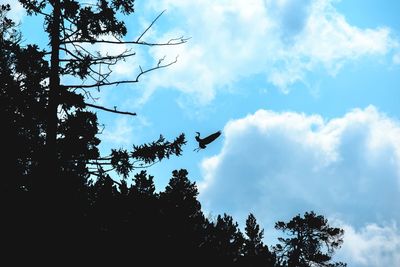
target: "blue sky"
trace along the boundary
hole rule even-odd
[[[132,118],[98,112],[100,120],[106,127],[102,135],[102,151],[106,152],[113,147],[127,147],[156,139],[160,133],[171,139],[184,132],[188,140],[182,157],[171,159],[150,168],[149,172],[155,176],[157,189],[162,190],[168,181],[172,170],[179,168],[188,168],[191,177],[199,186],[201,203],[207,213],[213,215],[224,212],[232,214],[242,226],[247,213],[253,212],[264,227],[268,244],[274,244],[276,233],[272,230],[274,221],[288,219],[304,211],[315,210],[346,230],[345,243],[338,256],[352,266],[400,266],[400,55],[400,2],[371,0],[251,0],[247,1],[225,0],[157,0],[143,1],[137,0],[135,16],[125,19],[130,29],[127,39],[134,38],[165,8],[165,13],[144,38],[149,41],[167,40],[179,36],[192,37],[187,44],[173,47],[134,48],[138,56],[116,67],[114,79],[123,79],[137,74],[138,65],[151,66],[165,55],[168,61],[179,55],[177,63],[169,68],[154,72],[142,78],[139,84],[104,89],[99,95],[99,104],[137,112],[139,116]],[[44,46],[48,42],[41,33],[40,21],[36,18],[29,18],[17,9],[13,16],[21,20],[26,42],[37,42]],[[224,134],[206,149],[195,153],[194,132],[199,131],[204,135],[221,129]],[[97,47],[102,52],[115,51],[110,46]]]

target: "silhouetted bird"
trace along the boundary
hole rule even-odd
[[[207,145],[213,141],[221,135],[221,131],[218,131],[204,138],[200,138],[200,133],[198,132],[196,132],[196,136],[195,138],[198,143],[199,143],[199,147],[193,150],[198,152],[201,148],[202,149],[206,148],[206,144]]]

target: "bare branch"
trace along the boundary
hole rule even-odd
[[[98,97],[93,97],[90,91],[84,89],[80,89],[78,90],[83,90],[82,91],[85,97],[90,99],[95,102],[96,101],[100,98]],[[74,91],[79,89],[74,89],[76,90],[72,90]]]
[[[84,55],[80,50],[84,51],[84,53],[85,51],[87,55],[89,55],[94,58],[95,57],[97,56],[95,55],[91,52],[87,50],[87,49],[82,46],[78,44],[72,43],[73,48],[74,47],[76,52],[78,52],[78,54],[82,56],[83,55]]]
[[[163,65],[161,65],[161,64],[164,59],[165,58],[160,59],[157,65],[157,66],[148,69],[143,71],[141,67],[140,66],[141,71],[136,77],[136,79],[132,80],[126,80],[110,82],[106,82],[100,81],[94,84],[84,85],[86,84],[78,85],[65,85],[65,87],[72,88],[89,88],[105,86],[115,85],[131,83],[135,83],[139,82],[139,79],[142,75],[155,70],[168,67],[176,63],[178,57],[176,57],[175,60],[167,64]]]
[[[165,10],[161,12],[151,23],[143,32],[138,38],[136,41],[137,42],[141,41],[140,40],[145,34],[153,25],[162,15],[166,10]]]
[[[97,57],[92,59],[92,60],[90,61],[94,63],[90,65],[99,64],[115,64],[107,61],[118,61],[123,59],[129,57],[136,55],[136,53],[135,52],[131,53],[126,53],[129,51],[126,51],[120,54],[121,55],[111,56]],[[60,61],[64,62],[83,61],[83,59],[78,59],[76,56],[75,59],[60,59]]]
[[[71,25],[74,25],[74,22],[73,22],[64,15],[62,15],[62,30],[64,34],[64,37],[60,40],[62,41],[67,40],[69,39],[79,31],[78,29],[74,30],[72,30]],[[65,25],[65,20],[69,22],[70,22],[70,29],[66,28]],[[71,33],[72,34],[68,34],[65,32],[70,31]]]
[[[71,32],[70,34],[66,34],[65,30],[69,30],[65,28],[64,31],[64,37],[61,41],[69,40],[70,38],[79,32],[79,30],[75,30],[75,31],[70,30]]]
[[[161,65],[162,61],[166,58],[164,57],[161,59],[159,61],[156,67],[151,68],[144,71],[140,71],[142,72],[140,73],[139,74],[136,78],[136,82],[138,82],[140,76],[144,74],[152,71],[158,69],[165,68],[172,65],[176,63],[177,61],[178,56],[177,56],[174,61],[171,62],[167,64],[163,65]]]
[[[115,109],[111,109],[96,105],[88,103],[85,103],[85,105],[91,107],[103,110],[109,112],[120,114],[127,115],[136,116],[136,113],[128,112],[124,111],[120,111],[116,110],[116,107]]]
[[[105,86],[116,85],[128,83],[136,83],[139,81],[135,80],[126,80],[122,81],[106,82],[99,82],[95,84],[91,84],[87,85],[84,84],[80,85],[64,85],[65,87],[72,88],[91,88]]]
[[[179,45],[187,42],[190,38],[187,38],[181,37],[179,38],[174,38],[169,40],[169,41],[161,43],[153,43],[141,41],[121,41],[101,40],[82,40],[64,41],[60,43],[62,44],[83,43],[89,43],[93,44],[98,43],[121,44],[132,44],[150,46],[166,46]]]
[[[80,61],[83,61],[83,58],[81,58],[73,53],[68,49],[66,48],[60,47],[60,51],[61,50],[65,52],[70,55],[76,59]]]

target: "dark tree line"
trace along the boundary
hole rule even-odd
[[[109,72],[95,73],[92,67],[97,64],[111,65],[134,53],[127,51],[115,57],[104,56],[87,51],[79,43],[109,42],[101,37],[109,33],[120,37],[126,34],[124,23],[116,19],[115,12],[119,11],[128,14],[133,12],[133,0],[98,1],[94,6],[82,6],[75,0],[20,0],[28,13],[44,15],[51,47],[50,51],[42,51],[35,45],[21,45],[21,36],[16,26],[7,16],[10,6],[2,5],[0,11],[0,121],[2,128],[1,146],[4,150],[1,154],[2,173],[1,182],[1,240],[4,256],[10,256],[15,263],[24,258],[29,261],[42,263],[54,258],[53,265],[68,263],[81,266],[85,261],[91,266],[98,264],[149,266],[272,266],[280,267],[345,266],[332,261],[332,256],[342,243],[343,230],[329,226],[325,218],[312,212],[297,216],[288,222],[277,222],[275,228],[283,231],[285,237],[279,238],[279,244],[270,247],[263,243],[264,233],[253,214],[249,215],[243,232],[231,216],[224,214],[212,219],[206,218],[197,199],[198,191],[195,183],[190,181],[186,170],[174,170],[166,189],[156,193],[153,177],[144,170],[137,172],[139,167],[153,164],[171,156],[180,156],[186,140],[183,134],[169,142],[163,136],[151,143],[133,146],[131,151],[116,149],[107,156],[101,156],[98,149],[100,143],[97,116],[87,107],[94,107],[116,113],[129,113],[87,103],[86,89],[118,83],[109,80]],[[154,44],[141,41],[147,29],[132,43],[142,45],[173,45],[185,42],[182,38],[172,39],[162,44]],[[81,85],[60,85],[60,75],[73,75],[84,81]],[[135,79],[126,82],[137,82],[140,75],[164,66],[162,60],[154,67],[140,71]],[[112,179],[109,173],[112,169],[122,176],[118,181]],[[52,13],[45,13],[47,4],[51,7]],[[69,57],[62,59],[60,51]]]

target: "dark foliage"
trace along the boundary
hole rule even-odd
[[[87,110],[83,96],[71,90],[59,90],[57,108],[57,122],[54,160],[50,161],[47,148],[48,120],[48,109],[51,91],[48,82],[51,71],[44,52],[31,45],[23,47],[20,43],[21,38],[12,21],[6,17],[9,6],[2,5],[0,11],[0,122],[3,126],[2,147],[7,149],[0,158],[3,169],[0,192],[2,207],[1,239],[3,260],[17,266],[25,259],[31,264],[80,265],[87,264],[91,266],[99,264],[146,266],[309,266],[304,264],[328,264],[334,250],[341,246],[343,230],[329,227],[325,218],[307,212],[304,219],[298,216],[288,223],[278,222],[276,228],[288,232],[295,237],[280,240],[284,245],[278,245],[272,253],[263,242],[263,232],[252,213],[247,219],[244,235],[240,230],[237,223],[227,214],[217,216],[215,220],[206,219],[199,204],[196,184],[190,181],[186,170],[173,170],[171,179],[165,189],[157,194],[153,177],[144,171],[131,175],[138,168],[145,167],[173,155],[180,156],[185,139],[183,134],[169,142],[162,136],[157,140],[148,144],[133,146],[132,151],[115,148],[109,156],[101,157],[97,148],[100,142],[98,137],[99,131],[96,113]],[[75,0],[65,0],[60,2],[64,18],[71,19],[77,26],[77,40],[87,40],[91,42],[101,34],[108,32],[118,35],[125,34],[124,24],[115,20],[114,12],[119,11],[129,14],[133,11],[133,1],[116,0],[112,1],[100,0],[94,9],[82,7]],[[30,14],[43,14],[47,3],[55,6],[56,1],[19,0]],[[89,66],[81,62],[77,66],[70,65],[64,69],[75,69],[77,76],[84,77]],[[55,173],[46,174],[43,162],[52,162]],[[117,181],[113,180],[109,174],[112,169],[123,177]],[[323,244],[328,244],[327,251],[321,250]],[[52,18],[47,18],[51,28]]]
[[[185,142],[183,134],[171,143],[162,138],[146,146],[134,146],[131,152],[114,150],[109,156],[101,157],[96,150],[99,140],[94,136],[98,133],[97,124],[97,118],[85,108],[88,107],[114,113],[135,116],[134,112],[118,110],[96,105],[95,100],[92,96],[91,90],[99,90],[104,86],[137,83],[141,75],[174,64],[177,60],[165,63],[162,57],[154,67],[144,68],[138,65],[138,71],[133,79],[112,81],[112,67],[119,61],[135,56],[131,47],[120,53],[100,53],[93,45],[101,43],[107,43],[111,45],[162,45],[166,46],[182,44],[187,40],[183,38],[175,38],[157,43],[149,43],[142,40],[145,34],[161,14],[133,41],[124,41],[123,37],[127,34],[126,20],[122,16],[134,13],[134,0],[98,0],[91,3],[74,0],[18,0],[22,5],[29,15],[37,15],[43,17],[44,32],[48,37],[49,43],[47,51],[39,51],[35,46],[19,49],[16,58],[7,58],[14,61],[15,66],[14,73],[22,74],[29,73],[29,77],[25,81],[24,85],[46,95],[44,105],[37,109],[43,111],[44,127],[42,135],[44,139],[44,147],[39,162],[39,172],[44,176],[57,176],[57,166],[62,165],[69,160],[70,164],[83,165],[87,164],[91,165],[90,175],[100,176],[104,173],[114,170],[125,177],[135,168],[134,162],[142,167],[173,155],[180,155],[182,146]],[[2,25],[10,30],[12,22],[4,17]],[[79,145],[86,146],[87,151],[79,152],[75,150]],[[66,80],[78,82],[76,85],[61,82]],[[70,150],[61,156],[59,151]],[[48,61],[42,60],[46,54]],[[69,132],[74,132],[75,136],[71,136]],[[72,148],[67,144],[76,144]],[[79,161],[80,163],[71,163],[71,161]],[[38,66],[42,61],[44,66]],[[70,79],[60,79],[66,76]],[[47,180],[42,182],[47,185]]]
[[[270,252],[267,246],[263,244],[264,231],[257,223],[256,219],[253,214],[249,214],[249,215],[246,221],[245,233],[247,237],[244,243],[244,249],[243,254],[244,256],[242,260],[245,266],[276,266],[276,257],[274,253]]]
[[[279,238],[280,244],[276,245],[275,250],[281,261],[283,266],[294,267],[329,266],[327,267],[342,266],[347,266],[343,263],[339,262],[340,263],[331,262],[332,256],[335,250],[339,248],[343,242],[342,237],[344,233],[343,229],[330,227],[327,220],[322,215],[317,215],[313,212],[306,212],[302,218],[300,215],[295,216],[292,220],[287,223],[281,221],[276,223],[275,228],[288,234],[288,238]]]

